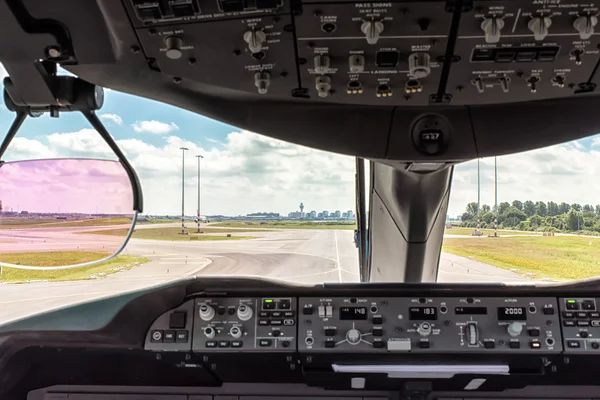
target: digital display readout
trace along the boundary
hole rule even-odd
[[[366,320],[368,316],[366,307],[340,307],[340,320]]]
[[[458,315],[487,315],[487,308],[485,307],[455,307],[455,314]]]
[[[437,320],[437,307],[409,307],[409,320]]]
[[[526,311],[526,307],[498,307],[498,321],[523,321],[527,319]]]

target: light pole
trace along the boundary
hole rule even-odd
[[[477,188],[478,192],[477,213],[477,234],[479,237],[480,233],[480,221],[481,223],[480,216],[480,160],[478,157],[477,162]]]
[[[196,155],[197,161],[198,161],[197,182],[198,189],[197,210],[197,233],[201,233],[201,222],[200,217],[201,219],[200,208],[200,177],[200,167],[201,163],[200,160],[204,158],[203,157],[202,155]]]
[[[188,148],[182,147],[179,149],[182,150],[182,217],[181,221],[182,223],[181,227],[182,229],[181,234],[185,234],[184,215],[185,217],[184,206],[185,181],[184,183],[185,176],[185,151],[189,150]]]
[[[498,218],[498,212],[499,214],[498,207],[497,186],[497,157],[495,157],[494,162],[494,171],[495,191],[494,189],[495,197],[495,206],[494,227],[494,237],[498,236],[497,232]]]

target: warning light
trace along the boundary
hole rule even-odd
[[[570,299],[566,301],[569,303],[576,303],[576,300],[574,299]]]
[[[264,302],[267,303],[271,303],[274,301],[271,299],[265,299]]]

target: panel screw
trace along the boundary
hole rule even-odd
[[[173,80],[173,82],[177,84],[181,83],[182,79],[179,77],[174,77]]]
[[[241,53],[242,52],[238,49],[235,49],[233,52],[233,53],[235,56],[239,56]]]
[[[135,54],[139,53],[140,49],[140,47],[136,45],[134,45],[130,47],[131,51],[131,52]]]
[[[148,34],[151,35],[151,36],[156,34],[156,30],[152,28],[153,29],[149,29],[148,32]]]
[[[188,60],[189,64],[195,64],[197,62],[196,58],[192,57],[191,56]]]
[[[282,78],[286,78],[288,75],[288,73],[284,71],[280,73],[280,77]]]

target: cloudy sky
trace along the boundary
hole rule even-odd
[[[342,210],[354,209],[354,162],[352,158],[293,145],[243,130],[170,106],[113,91],[107,91],[105,104],[99,115],[138,173],[144,190],[145,214],[178,214],[181,210],[181,179],[182,147],[190,148],[185,155],[186,214],[195,215],[197,198],[197,155],[202,155],[202,215],[237,215],[262,211],[286,213],[297,210],[300,201],[306,205],[305,211]],[[600,135],[578,141],[534,151],[498,158],[499,182],[499,201],[526,200],[559,201],[600,204]],[[84,157],[113,158],[112,151],[79,114],[64,114],[58,120],[47,116],[27,120],[5,155],[5,160],[63,157]],[[467,202],[477,200],[477,161],[472,161],[456,167],[449,212],[453,217],[463,212]],[[482,203],[494,203],[493,159],[481,159]],[[0,109],[0,129],[6,132],[13,117],[3,105]],[[6,72],[0,67],[0,78]]]

